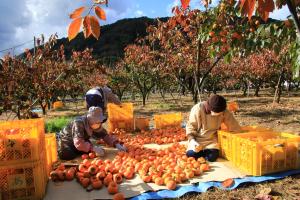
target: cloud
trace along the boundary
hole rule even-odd
[[[136,12],[135,10],[135,15],[136,17],[140,17],[144,15],[143,11],[139,10],[137,10]]]

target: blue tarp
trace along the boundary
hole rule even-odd
[[[294,170],[278,173],[268,175],[264,176],[259,176],[255,177],[253,176],[242,178],[236,178],[233,186],[229,188],[223,188],[221,184],[221,182],[204,182],[198,183],[194,185],[177,187],[177,189],[173,191],[167,190],[162,190],[155,192],[148,192],[132,198],[132,200],[156,199],[173,198],[177,198],[187,193],[192,192],[206,192],[209,188],[214,187],[222,188],[225,190],[231,190],[237,188],[240,184],[245,183],[251,183],[249,182],[256,183],[279,179],[281,179],[285,177],[297,174],[300,174],[300,169],[298,170]]]

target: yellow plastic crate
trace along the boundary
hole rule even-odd
[[[133,131],[134,129],[134,125],[133,108],[133,104],[131,103],[122,103],[122,105],[121,106],[113,104],[108,104],[107,108],[108,112],[108,131],[111,132],[115,130],[116,128],[125,130],[126,131]]]
[[[58,159],[57,150],[57,146],[55,133],[49,133],[45,135],[46,145],[46,166],[47,176],[49,175],[52,170],[52,166]]]
[[[41,119],[23,120],[12,121],[0,123],[0,166],[5,165],[17,164],[21,162],[36,161],[40,159],[45,156],[45,141],[44,120],[40,118]]]
[[[4,166],[0,166],[0,194],[1,200],[12,200],[10,199],[19,200],[38,200],[42,199],[45,193],[46,185],[47,183],[44,178],[45,171],[42,162],[38,161],[39,162],[30,162],[21,164]]]
[[[232,137],[233,141],[232,150],[234,152],[233,159],[233,164],[240,169],[249,175],[260,176],[266,174],[289,170],[298,168],[298,145],[300,141],[300,137],[292,134],[286,133],[264,132],[254,132],[250,133],[239,134]]]
[[[220,153],[222,157],[228,160],[232,161],[235,152],[233,150],[233,136],[236,136],[237,134],[246,133],[251,131],[260,132],[268,132],[272,131],[271,129],[263,127],[253,126],[244,126],[243,128],[242,126],[242,131],[237,133],[227,132],[229,131],[223,130],[219,130],[218,133],[218,141],[220,148]]]
[[[181,127],[182,121],[182,114],[180,113],[170,113],[166,114],[154,115],[154,121],[156,130],[157,129],[161,129],[169,127]]]
[[[64,105],[62,101],[57,101],[53,103],[53,109],[56,109],[64,107]]]
[[[136,117],[135,120],[135,130],[148,130],[149,128],[150,118],[144,117]]]

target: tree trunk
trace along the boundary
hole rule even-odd
[[[20,106],[17,106],[17,116],[19,120],[21,119]]]
[[[278,103],[280,102],[280,99],[282,91],[281,86],[283,81],[284,73],[285,73],[284,66],[281,71],[281,73],[279,77],[275,92],[273,101],[273,105],[275,102]]]
[[[198,91],[196,90],[195,92],[195,89],[192,95],[193,95],[193,100],[194,104],[197,104],[198,100]]]
[[[262,83],[258,83],[255,88],[255,97],[256,97],[260,96],[258,94],[260,90],[261,84]]]
[[[43,104],[43,102],[40,102],[40,105],[42,109],[43,115],[46,115],[46,110],[47,104]]]
[[[243,91],[243,96],[246,97],[247,95],[247,93],[248,85],[246,81],[243,81],[243,86],[244,84]]]
[[[142,94],[143,104],[144,107],[145,105],[147,95],[146,94]]]

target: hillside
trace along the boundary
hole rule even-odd
[[[124,52],[124,48],[129,44],[134,43],[138,37],[144,37],[146,34],[146,27],[156,23],[155,19],[144,17],[139,18],[123,19],[116,22],[112,24],[101,26],[101,32],[99,40],[97,40],[91,37],[87,39],[84,39],[82,31],[73,41],[69,42],[67,38],[63,38],[58,40],[57,47],[59,47],[62,43],[65,47],[67,57],[69,57],[72,50],[77,50],[81,51],[88,47],[89,48],[93,48],[95,57],[102,58],[113,59],[122,56]],[[165,21],[169,18],[160,18],[161,21]]]

